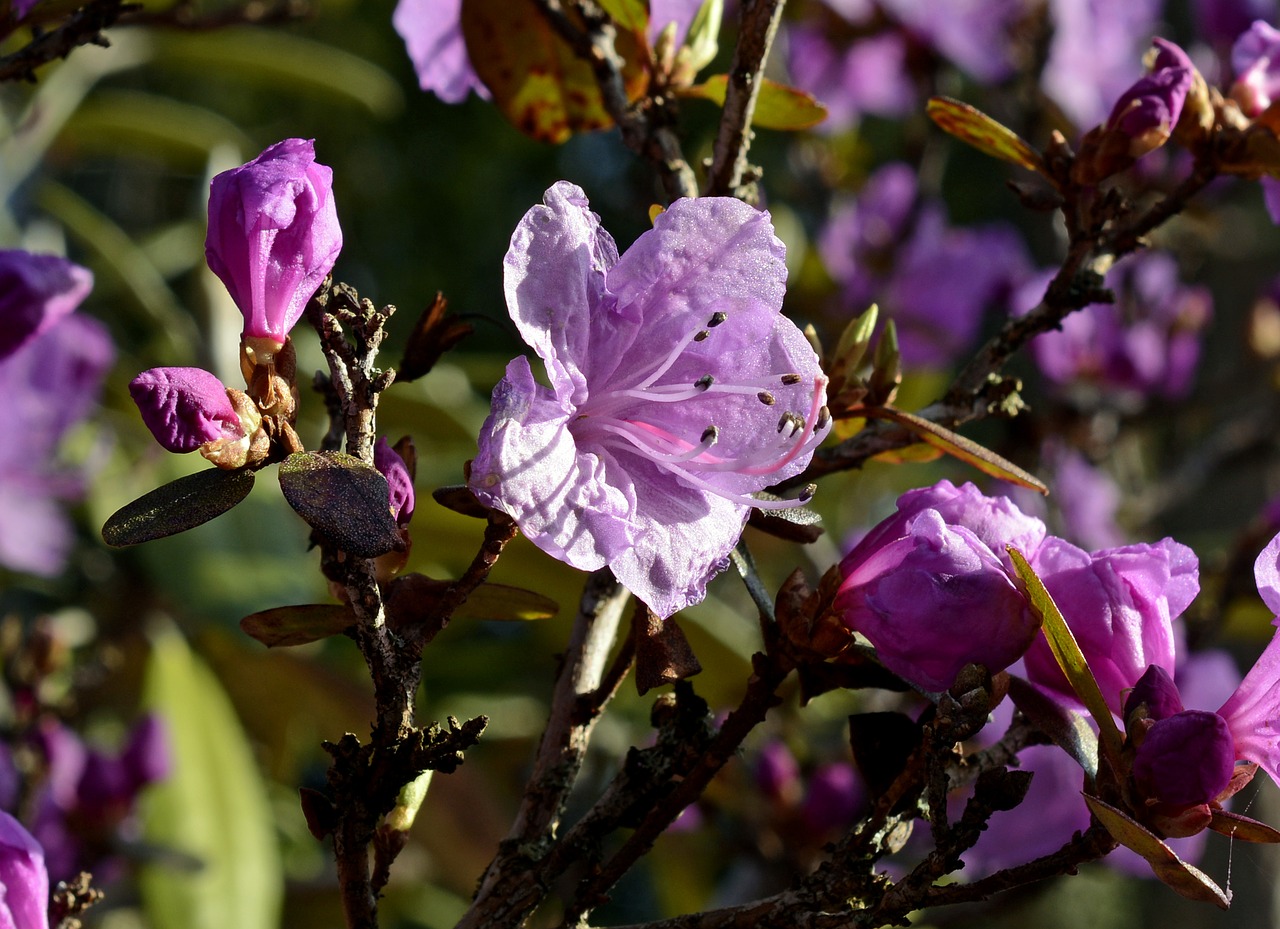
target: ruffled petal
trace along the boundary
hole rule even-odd
[[[1274,615],[1280,616],[1280,534],[1277,534],[1255,560],[1254,571],[1258,591],[1264,602]]]
[[[1280,785],[1280,634],[1276,634],[1235,692],[1217,712],[1227,720],[1235,745],[1236,758],[1256,762]]]

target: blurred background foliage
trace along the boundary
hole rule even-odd
[[[54,581],[8,575],[0,599],[5,611],[28,618],[44,611],[98,673],[78,679],[77,724],[109,738],[143,707],[164,713],[173,732],[176,774],[145,798],[145,840],[133,851],[143,877],[138,897],[125,884],[88,917],[92,926],[246,928],[339,926],[341,915],[328,851],[307,834],[296,787],[322,784],[327,761],[319,742],[367,730],[373,707],[362,661],[345,638],[269,653],[237,630],[240,617],[275,606],[328,599],[305,529],[265,473],[247,503],[197,530],[133,550],[108,551],[97,536],[105,517],[132,498],[206,463],[166,454],[150,439],[125,390],[135,373],[156,365],[201,365],[235,383],[239,314],[202,260],[208,179],[285,137],[315,138],[318,161],[330,165],[346,245],[334,274],[374,301],[398,306],[384,360],[394,365],[412,323],[439,290],[478,331],[424,380],[394,387],[382,403],[379,430],[393,441],[408,433],[418,445],[418,502],[409,570],[450,578],[464,570],[480,539],[480,524],[430,502],[430,489],[459,482],[502,366],[521,346],[505,313],[500,268],[512,228],[551,183],[565,177],[582,185],[623,248],[643,229],[656,188],[612,133],[581,136],[558,148],[527,141],[480,99],[449,107],[421,91],[391,21],[392,0],[318,0],[312,17],[280,25],[199,30],[115,28],[110,49],[85,48],[0,93],[0,246],[65,252],[94,271],[97,285],[83,310],[108,324],[120,350],[99,420],[76,435],[69,454],[94,463],[90,495],[77,514],[82,539],[70,569]],[[560,617],[538,623],[457,622],[426,650],[419,719],[490,715],[490,728],[456,775],[437,776],[382,907],[386,927],[450,927],[506,828],[545,714],[545,700],[582,578],[520,539],[504,555],[493,580],[538,589],[561,602]],[[844,323],[827,308],[832,286],[811,248],[833,189],[853,189],[891,151],[919,152],[957,222],[1016,216],[1043,260],[1053,260],[1054,237],[1041,217],[1023,215],[1003,186],[1004,168],[942,138],[919,117],[899,124],[868,119],[859,135],[794,138],[762,131],[752,157],[764,165],[766,198],[789,249],[791,314],[833,340]],[[1208,214],[1183,217],[1166,235],[1196,241],[1195,275],[1213,285],[1218,309],[1193,403],[1176,411],[1157,407],[1115,452],[1140,484],[1222,415],[1273,391],[1272,363],[1243,350],[1250,303],[1275,269],[1276,239],[1255,189],[1238,184]],[[1162,886],[1091,867],[1083,877],[961,912],[938,914],[934,924],[1123,927],[1175,919],[1183,927],[1273,924],[1275,851],[1220,841],[1206,869],[1219,876],[1229,867],[1237,900],[1230,915],[1188,906]],[[720,893],[768,891],[753,817],[750,775],[738,764],[712,790],[715,826],[665,838],[600,919],[633,920],[712,904]],[[1200,477],[1135,522],[1144,538],[1170,534],[1193,547],[1207,566],[1225,561],[1237,536],[1280,484],[1274,460],[1251,459]],[[814,576],[837,558],[845,536],[888,512],[900,490],[972,473],[942,461],[897,467],[878,463],[825,483],[817,501],[829,534],[809,551],[751,535],[766,583],[776,587],[797,563]],[[735,579],[725,575],[683,623],[705,670],[696,684],[715,712],[732,706],[757,642],[752,610]],[[807,762],[844,752],[845,718],[864,698],[837,692],[806,707],[802,729],[794,692],[767,727]],[[627,746],[645,742],[649,702],[628,687],[600,727],[583,794],[602,784]],[[680,128],[692,163],[708,153],[716,112],[709,103],[689,102]],[[976,428],[975,437],[1010,455],[1029,444],[1022,422]],[[898,404],[909,410],[936,397],[946,378],[925,373],[909,377]],[[323,405],[304,394],[299,433],[314,443],[323,431]],[[1262,639],[1268,617],[1242,609],[1237,646]],[[313,337],[296,331],[302,371],[322,367]],[[1280,805],[1268,787],[1249,812],[1280,822]],[[1046,400],[1029,366],[1023,366],[1033,407]],[[981,106],[982,88],[947,88]],[[209,14],[235,4],[204,3]]]

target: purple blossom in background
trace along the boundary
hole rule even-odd
[[[0,810],[0,926],[4,929],[49,929],[47,910],[49,904],[50,884],[42,849],[30,833],[10,814]]]
[[[1115,519],[1121,500],[1121,491],[1109,474],[1093,465],[1081,454],[1073,449],[1063,449],[1053,456],[1053,498],[1060,514],[1065,536],[1088,549],[1108,548],[1120,545],[1125,541],[1125,536]]]
[[[780,313],[785,281],[784,250],[766,214],[728,197],[678,200],[621,256],[579,187],[561,181],[520,221],[505,260],[507,306],[522,336],[546,363],[551,389],[536,384],[527,358],[515,358],[496,388],[471,471],[471,488],[483,502],[512,516],[529,539],[552,556],[588,572],[608,564],[621,582],[663,618],[702,599],[709,579],[724,568],[752,507],[789,506],[796,501],[759,501],[750,495],[803,470],[830,425],[825,408],[825,383],[817,358],[798,328]]]
[[[1162,0],[1050,0],[1049,6],[1053,27],[1048,58],[1041,76],[1041,86],[1078,128],[1085,129],[1102,123],[1121,94],[1140,77],[1143,71],[1142,55],[1149,43],[1161,14]]]
[[[892,117],[906,115],[916,103],[917,94],[907,68],[907,45],[904,35],[888,32],[853,40],[845,49],[835,45],[829,32],[821,23],[801,22],[791,26],[788,32],[788,61],[793,85],[808,92],[827,108],[827,117],[818,127],[819,131],[838,132],[856,126],[864,114]]]
[[[288,139],[267,148],[251,162],[217,175],[210,184],[209,219],[205,250],[209,267],[222,280],[245,319],[244,336],[281,346],[304,311],[307,303],[333,268],[343,243],[332,192],[332,169],[315,162],[313,140]]]
[[[1206,288],[1180,284],[1176,260],[1164,252],[1144,252],[1121,263],[1108,274],[1105,284],[1116,292],[1115,304],[1092,304],[1066,317],[1060,330],[1039,335],[1030,346],[1038,366],[1049,380],[1060,385],[1084,382],[1106,392],[1121,392],[1129,397],[1157,396],[1175,400],[1189,393],[1200,354],[1200,334],[1213,314],[1212,297]],[[1025,288],[1019,301],[1029,308],[1039,302],[1044,285],[1039,283]]]
[[[1230,95],[1240,106],[1246,116],[1255,117],[1262,113],[1280,93],[1280,31],[1263,21],[1257,20],[1239,36],[1232,47],[1231,62],[1235,78]]]
[[[102,380],[114,359],[114,348],[104,326],[86,317],[73,314],[27,344],[24,348],[0,363],[0,395],[5,396],[4,417],[10,440],[0,445],[0,563],[11,569],[49,577],[61,572],[71,548],[73,535],[70,522],[62,510],[61,502],[79,499],[83,493],[83,477],[77,470],[57,465],[57,452],[65,434],[96,407]]]
[[[758,755],[754,769],[755,782],[763,794],[772,800],[786,802],[797,794],[800,786],[800,767],[794,756],[784,742],[776,739],[764,745]]]
[[[36,738],[47,765],[47,777],[38,798],[32,831],[45,851],[50,875],[56,880],[71,878],[80,870],[90,870],[100,879],[107,879],[116,863],[111,860],[119,828],[126,822],[143,787],[168,777],[171,767],[167,733],[160,718],[148,715],[136,724],[120,753],[107,753],[86,746],[74,732],[53,720],[44,723]]]
[[[0,361],[9,356],[74,310],[92,290],[93,275],[86,269],[55,255],[35,254],[21,250],[0,250]]]
[[[129,391],[146,424],[161,446],[170,452],[183,453],[193,451],[205,444],[225,438],[236,439],[243,436],[244,429],[221,381],[214,375],[199,368],[185,367],[152,368],[135,377],[129,384]]]
[[[12,0],[11,7],[16,16],[20,19],[28,15],[33,8],[39,4],[42,0]]]
[[[374,447],[374,464],[387,480],[389,487],[389,504],[393,516],[401,526],[408,524],[414,510],[415,496],[412,479],[403,460],[390,445],[385,438],[379,438]]]
[[[1030,562],[1059,607],[1101,689],[1102,695],[1113,712],[1120,713],[1126,691],[1154,664],[1171,676],[1175,671],[1177,643],[1173,623],[1199,593],[1198,560],[1190,549],[1170,539],[1090,552],[1050,536]],[[1042,636],[1034,642],[1024,658],[1028,678],[1062,699],[1075,703],[1075,697]]]
[[[1005,668],[1021,657],[1038,633],[1038,626],[1007,568],[1007,544],[1034,553],[1044,535],[1044,524],[1019,512],[1007,499],[984,497],[969,483],[958,489],[945,480],[934,487],[910,492],[899,499],[898,512],[874,528],[841,562],[842,583],[834,605],[844,622],[872,642],[882,663],[904,679],[934,693],[948,688],[965,664],[980,663],[994,673]]]
[[[1271,20],[1276,14],[1276,0],[1193,0],[1191,6],[1196,28],[1196,35],[1216,48],[1228,47],[1256,20]]]
[[[875,171],[856,200],[836,209],[822,234],[819,247],[832,277],[842,286],[842,305],[848,313],[860,313],[873,301],[896,323],[903,361],[910,365],[946,365],[974,342],[987,306],[1004,302],[1030,273],[1030,262],[1019,234],[1011,227],[1001,223],[969,228],[949,228],[941,201],[920,200],[913,169],[902,163],[891,163]]]
[[[851,825],[868,804],[865,787],[859,775],[852,765],[846,762],[831,762],[820,766],[810,775],[805,795],[800,808],[801,820],[814,836],[823,837],[842,832]]]

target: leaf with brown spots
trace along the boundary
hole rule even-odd
[[[986,154],[1037,172],[1044,173],[1043,163],[1040,154],[1028,143],[1007,127],[971,105],[947,97],[937,96],[928,100],[927,113],[942,130]]]
[[[517,129],[536,140],[554,143],[565,142],[573,133],[607,128],[613,125],[590,65],[558,34],[530,0],[463,0],[461,22],[470,60],[478,76],[492,94],[496,106]],[[647,57],[644,29],[635,27],[636,16],[626,16],[616,27],[615,48],[623,60],[623,78],[628,100],[636,100],[644,90],[648,79],[643,64]],[[581,28],[583,23],[568,8],[565,14]]]

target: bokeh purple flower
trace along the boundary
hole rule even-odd
[[[0,337],[0,360],[10,356],[33,338],[48,329],[79,306],[94,286],[92,274],[86,269],[55,255],[35,254],[21,250],[0,250]]]
[[[1259,19],[1239,36],[1232,47],[1231,62],[1235,77],[1230,93],[1246,116],[1255,117],[1262,113],[1280,93],[1280,30]]]
[[[0,810],[0,926],[4,929],[49,929],[48,914],[50,887],[43,851],[32,835],[9,813]]]
[[[1105,282],[1116,293],[1115,304],[1092,304],[1066,317],[1060,330],[1044,333],[1032,342],[1032,353],[1040,369],[1051,382],[1059,385],[1088,386],[1113,395],[1116,400],[1130,405],[1146,395],[1177,400],[1189,392],[1200,355],[1200,336],[1213,312],[1212,297],[1206,288],[1181,284],[1175,259],[1164,252],[1146,252],[1128,259],[1110,271]],[[1025,287],[1019,302],[1029,307],[1039,302],[1045,283]]]
[[[799,810],[801,821],[813,836],[824,838],[844,831],[868,805],[865,785],[852,764],[842,761],[824,763],[816,768],[809,777],[804,797]]]
[[[280,347],[303,313],[307,303],[333,267],[343,244],[332,191],[332,169],[315,162],[313,141],[294,138],[271,145],[249,163],[217,175],[211,182],[205,252],[210,269],[222,280],[245,319],[244,337]]]
[[[1019,512],[1007,499],[984,497],[969,483],[958,489],[945,481],[931,488],[914,491],[900,497],[898,511],[873,529],[841,562],[842,582],[833,607],[847,626],[870,639],[882,664],[906,680],[933,692],[947,689],[965,664],[978,663],[996,673],[1022,657],[1040,629],[1008,568],[1007,544],[1033,553],[1044,536],[1044,524]]]
[[[1000,223],[960,228],[949,226],[941,201],[920,198],[913,169],[902,163],[890,163],[874,172],[857,198],[836,208],[821,236],[820,249],[829,271],[841,288],[841,306],[850,313],[860,313],[873,301],[897,325],[902,359],[909,365],[946,365],[972,344],[981,326],[983,313],[989,306],[1004,303],[1031,272],[1026,249],[1014,228]]]
[[[678,200],[621,257],[579,188],[561,181],[520,221],[506,258],[507,306],[522,335],[544,361],[552,388],[537,385],[526,357],[515,358],[494,390],[491,413],[483,427],[469,485],[483,502],[514,517],[525,535],[548,554],[584,571],[609,565],[619,580],[663,618],[703,598],[708,580],[724,568],[752,507],[793,506],[795,501],[762,501],[751,495],[803,470],[830,425],[825,406],[825,381],[813,350],[795,325],[780,313],[785,281],[784,250],[766,214],[728,197]]]
[[[1126,691],[1133,687],[1151,664],[1171,675],[1175,672],[1177,643],[1173,624],[1199,591],[1198,560],[1190,549],[1170,539],[1090,552],[1050,536],[1030,560],[1032,565],[1059,607],[1099,685],[1106,703],[1116,714],[1121,711]],[[1029,679],[1069,702],[1076,698],[1042,637],[1034,642],[1024,658]]]
[[[114,360],[114,348],[106,329],[94,319],[72,314],[0,363],[0,395],[5,396],[4,417],[10,440],[0,445],[0,563],[11,569],[44,576],[54,576],[63,568],[72,546],[74,532],[61,504],[83,496],[84,475],[76,468],[59,464],[58,454],[64,436],[96,407],[103,378]]]
[[[1229,46],[1257,20],[1270,20],[1276,15],[1276,0],[1193,0],[1191,5],[1197,36],[1218,49]]]

